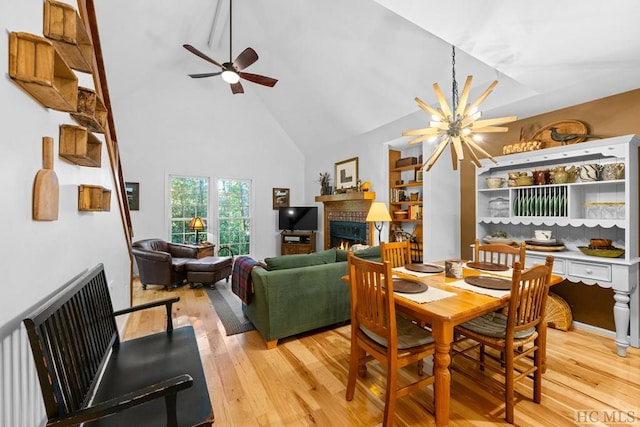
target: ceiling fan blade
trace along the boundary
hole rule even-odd
[[[258,56],[254,49],[247,47],[244,51],[240,53],[233,63],[237,70],[240,71],[246,68],[254,63],[258,60]]]
[[[221,68],[222,68],[222,65],[213,59],[209,57],[194,47],[188,44],[184,44],[183,47],[192,53],[209,62]]]
[[[188,74],[190,77],[195,78],[202,78],[220,75],[223,72],[212,72],[208,73],[192,74]]]
[[[278,80],[270,77],[249,73],[239,72],[239,76],[242,78],[255,83],[267,86],[272,87],[276,84]]]
[[[242,86],[240,82],[236,82],[238,83],[230,84],[233,94],[244,93],[243,87]]]

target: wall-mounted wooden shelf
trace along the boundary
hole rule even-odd
[[[93,47],[89,36],[84,26],[78,13],[71,5],[50,0],[45,0],[44,7],[43,32],[44,36],[52,41],[58,51],[70,67],[79,71],[88,73],[92,73],[93,67]]]
[[[101,186],[93,185],[83,184],[78,186],[78,211],[110,211],[111,190],[105,188]]]
[[[20,86],[42,105],[46,107],[62,111],[75,112],[77,108],[78,81],[77,77],[58,53],[50,41],[42,37],[27,33],[17,32],[11,32],[9,40],[9,76]]]
[[[107,117],[107,110],[101,98],[97,95],[95,91],[88,88],[78,87],[77,113],[70,113],[70,114],[76,122],[93,132],[104,133],[104,129],[106,125]]]
[[[102,142],[84,127],[64,124],[59,126],[59,156],[75,164],[91,167],[101,167],[101,162]]]

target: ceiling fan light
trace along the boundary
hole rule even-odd
[[[230,84],[234,84],[239,82],[240,78],[239,74],[233,71],[229,70],[224,70],[221,75],[223,80],[226,82]]]

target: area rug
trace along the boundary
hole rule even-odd
[[[213,305],[215,310],[225,329],[226,335],[228,336],[245,332],[255,329],[254,325],[242,314],[242,303],[239,297],[231,292],[231,282],[226,282],[224,279],[216,283],[216,288],[212,290],[209,286],[205,286],[206,291]]]

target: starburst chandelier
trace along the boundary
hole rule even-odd
[[[476,166],[480,167],[477,151],[496,163],[496,160],[476,142],[481,139],[477,133],[482,132],[506,132],[509,128],[496,126],[517,120],[517,116],[511,116],[492,119],[478,120],[481,116],[478,107],[492,91],[499,81],[494,81],[482,94],[477,100],[471,104],[467,103],[473,77],[468,75],[461,95],[459,98],[455,70],[455,46],[452,46],[452,104],[451,109],[438,84],[434,82],[433,87],[439,103],[439,109],[434,109],[416,96],[415,100],[421,108],[431,115],[432,119],[427,128],[404,131],[403,136],[419,135],[408,142],[412,144],[427,141],[440,141],[436,148],[422,166],[428,172],[446,147],[450,143],[453,169],[457,170],[458,160],[462,161],[466,152]]]

